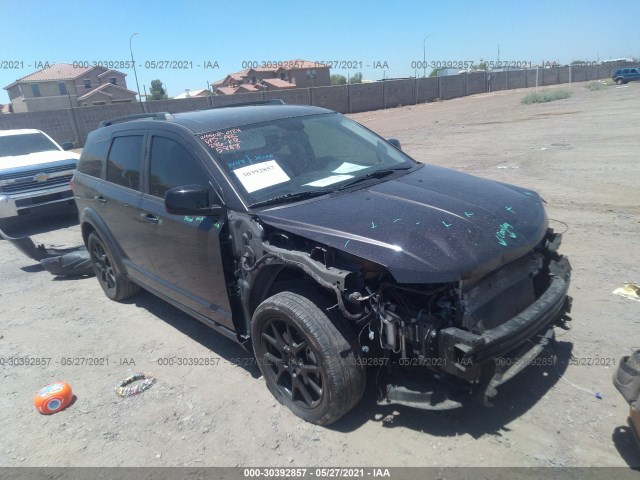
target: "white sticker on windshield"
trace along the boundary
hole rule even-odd
[[[249,193],[275,185],[289,181],[290,179],[275,160],[271,160],[257,164],[251,165],[234,170],[234,173],[238,178],[244,187]]]
[[[349,179],[354,177],[351,175],[334,175],[309,183],[302,185],[304,186],[323,187],[329,185],[345,180]]]
[[[343,174],[345,173],[349,173],[367,168],[369,167],[361,165],[345,162],[333,171],[333,173]]]

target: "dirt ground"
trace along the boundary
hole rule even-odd
[[[571,98],[546,104],[522,105],[523,91],[498,92],[449,101],[352,115],[355,119],[387,137],[396,137],[413,158],[538,190],[546,201],[553,228],[566,232],[562,249],[574,266],[571,293],[574,298],[571,330],[558,332],[555,367],[530,367],[501,388],[495,408],[476,407],[446,412],[429,412],[398,406],[376,405],[376,386],[369,384],[365,397],[352,413],[327,429],[303,422],[273,400],[249,355],[238,346],[146,292],[120,304],[106,299],[95,278],[67,279],[53,277],[4,241],[0,241],[0,357],[51,358],[47,366],[0,366],[0,466],[617,466],[640,465],[640,455],[626,425],[629,407],[612,385],[613,363],[640,347],[640,304],[611,294],[625,282],[640,282],[640,82],[625,86],[590,92],[581,84],[573,84]],[[32,404],[34,393],[43,385],[58,380],[69,382],[77,398],[69,408],[50,417],[38,414]],[[40,223],[24,230],[49,243],[80,243],[78,226],[68,219]],[[157,384],[139,396],[123,399],[114,395],[114,385],[136,370],[156,376]],[[221,359],[210,366],[161,366],[157,360],[168,357]],[[102,366],[65,365],[67,358],[104,358]]]

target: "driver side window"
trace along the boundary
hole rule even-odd
[[[174,187],[197,184],[209,189],[208,175],[195,158],[179,143],[171,139],[155,135],[152,139],[150,160],[149,193],[154,196],[163,199],[166,191]]]

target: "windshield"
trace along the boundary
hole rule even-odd
[[[273,199],[297,199],[334,190],[365,176],[381,177],[382,171],[408,169],[418,164],[400,151],[360,125],[339,114],[322,114],[289,118],[208,133],[198,136],[211,149],[227,174],[249,205],[267,203]]]
[[[26,155],[32,153],[55,150],[57,151],[61,150],[51,140],[41,133],[31,133],[29,134],[20,134],[4,136],[0,136],[0,156],[15,156]]]

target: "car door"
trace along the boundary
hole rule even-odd
[[[95,207],[115,240],[123,256],[122,261],[127,267],[128,273],[135,278],[140,277],[135,270],[141,265],[146,265],[146,247],[144,233],[138,212],[142,196],[141,189],[140,175],[145,149],[145,133],[141,131],[130,131],[121,134],[117,134],[112,137],[105,168],[105,183],[100,186],[100,190],[94,197]]]
[[[194,139],[192,144],[180,137],[167,132],[149,132],[149,153],[145,167],[146,185],[141,201],[140,216],[144,222],[147,242],[147,252],[155,270],[153,288],[199,313],[228,327],[233,328],[220,247],[220,235],[223,219],[214,217],[173,215],[166,212],[164,204],[164,195],[167,190],[174,187],[197,184],[209,189],[212,203],[220,203],[219,198],[211,184],[211,177],[197,153],[198,147]]]

